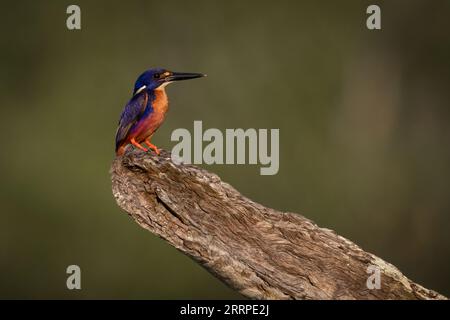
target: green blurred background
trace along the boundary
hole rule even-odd
[[[450,1],[376,1],[382,8],[382,31],[370,31],[365,28],[367,1],[162,1],[26,1],[1,3],[0,98],[1,133],[0,298],[241,298],[187,257],[134,223],[114,202],[108,169],[114,157],[114,135],[119,114],[130,96],[135,79],[143,70],[159,65],[173,70],[208,73],[208,78],[169,86],[171,109],[165,123],[154,137],[155,145],[171,149],[170,133],[177,128],[192,128],[194,120],[203,120],[203,128],[280,128],[280,170],[277,176],[259,176],[259,166],[216,166],[208,167],[251,199],[277,209],[302,213],[322,226],[330,228],[399,267],[412,280],[450,296],[450,196],[450,125],[450,35]],[[82,8],[82,31],[66,30],[66,6],[76,3]],[[82,269],[82,291],[66,290],[66,266],[77,263]]]

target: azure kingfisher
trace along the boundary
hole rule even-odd
[[[174,72],[159,68],[147,70],[139,76],[135,83],[132,97],[122,112],[116,134],[116,155],[122,155],[125,151],[126,145],[131,144],[144,151],[149,151],[142,145],[143,141],[149,148],[153,150],[159,155],[160,152],[158,148],[150,142],[151,137],[164,121],[166,112],[168,111],[168,99],[164,88],[169,84],[175,81],[185,80],[204,77],[204,74],[196,73],[188,73]]]

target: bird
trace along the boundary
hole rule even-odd
[[[156,131],[164,121],[169,105],[168,98],[165,89],[168,84],[179,81],[204,77],[207,75],[200,73],[174,72],[163,68],[152,68],[142,73],[136,80],[131,98],[125,106],[121,114],[119,121],[115,139],[115,149],[117,157],[123,155],[127,146],[131,144],[145,152],[152,150],[158,155],[160,154],[159,148],[152,144],[150,140]],[[142,145],[145,143],[149,149]]]

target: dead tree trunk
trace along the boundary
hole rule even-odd
[[[338,235],[334,231],[318,227],[315,223],[298,214],[281,212],[263,206],[245,197],[227,183],[222,182],[218,176],[203,169],[190,165],[178,165],[171,162],[170,153],[164,151],[158,156],[129,149],[125,155],[114,160],[111,170],[113,194],[119,205],[142,227],[156,234],[199,263],[216,276],[246,297],[257,299],[447,299],[442,295],[418,285],[407,278],[394,266],[363,250],[350,241]],[[381,289],[368,289],[367,282],[369,275],[367,271],[369,266],[373,266],[381,271]]]

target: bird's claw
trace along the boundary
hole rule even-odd
[[[145,152],[149,151],[148,150],[148,149],[144,147],[137,142],[133,139],[132,138],[131,142],[133,145]]]
[[[146,138],[145,142],[149,147],[151,149],[158,155],[160,155],[160,150],[147,139]]]

